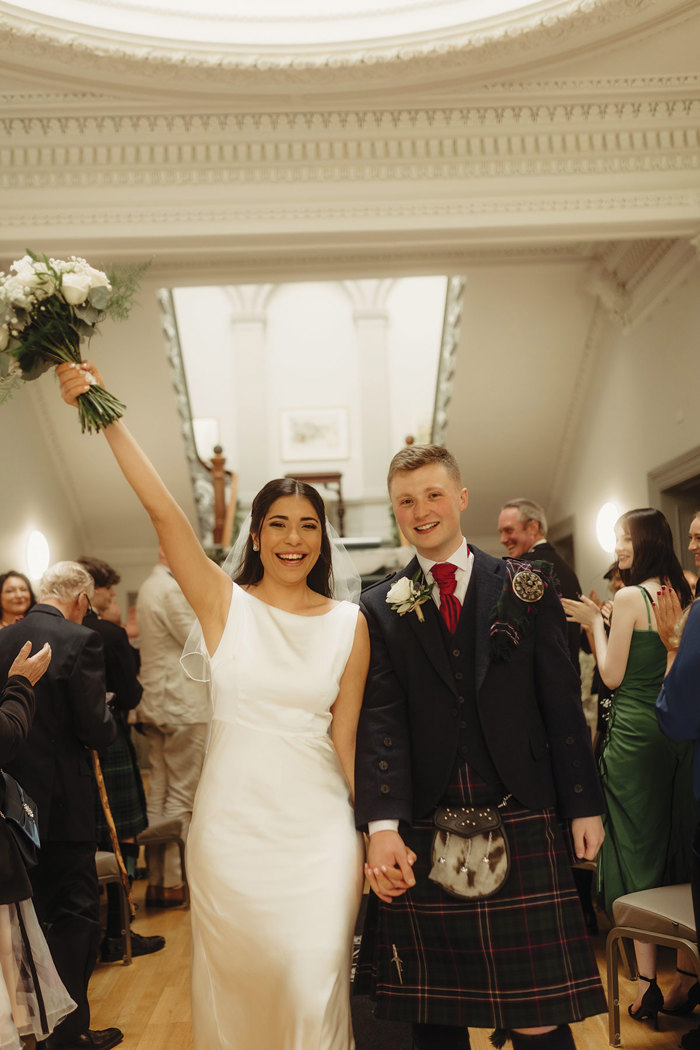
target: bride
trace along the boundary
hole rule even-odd
[[[362,842],[354,826],[352,803],[355,736],[369,660],[369,632],[357,605],[332,600],[332,557],[322,498],[313,487],[288,478],[268,482],[254,499],[242,565],[233,580],[207,557],[185,516],[121,420],[103,431],[122,471],[151,518],[174,575],[197,616],[204,641],[199,650],[211,685],[213,709],[210,740],[195,803],[186,851],[192,903],[192,1004],[195,1044],[198,1050],[352,1050],[354,1044],[349,1007],[349,983],[353,929],[362,887]],[[101,378],[92,364],[58,366],[63,398],[71,404]]]

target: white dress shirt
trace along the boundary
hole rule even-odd
[[[461,544],[453,554],[442,560],[454,565],[456,569],[455,575],[456,581],[455,596],[463,606],[472,570],[474,558],[467,545],[466,539],[462,537]],[[436,564],[436,560],[417,554],[417,559],[427,581],[433,583],[432,597],[438,609],[440,605],[439,587],[432,575],[432,567]],[[394,819],[384,819],[368,822],[368,831],[370,836],[377,831],[386,830],[398,830],[399,822]]]

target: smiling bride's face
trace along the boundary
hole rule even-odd
[[[306,578],[320,556],[322,535],[321,524],[317,514],[310,502],[303,497],[291,495],[277,499],[270,507],[265,517],[259,534],[253,537],[260,547],[260,557],[265,575],[287,585],[297,584]]]

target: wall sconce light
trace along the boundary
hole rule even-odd
[[[596,520],[596,535],[599,545],[606,553],[610,554],[614,553],[615,547],[615,542],[614,525],[620,516],[621,512],[617,504],[613,502],[606,502],[599,510]]]
[[[26,552],[26,561],[28,569],[28,576],[33,580],[38,580],[43,574],[49,566],[50,556],[48,541],[42,532],[35,530],[31,532],[27,541]]]

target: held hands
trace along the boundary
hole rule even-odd
[[[678,596],[672,588],[664,586],[656,593],[656,599],[653,603],[657,629],[662,642],[668,651],[677,650],[679,645],[678,624],[682,614],[682,610]]]
[[[27,641],[22,647],[9,669],[8,676],[20,675],[26,678],[33,685],[43,676],[51,661],[52,653],[48,641],[37,653],[30,657],[32,646],[31,641]]]
[[[80,364],[72,363],[65,363],[58,366],[55,371],[61,386],[61,395],[66,403],[73,406],[77,406],[77,398],[88,391],[94,385],[104,386],[102,378],[96,367],[92,363],[85,361]]]
[[[416,884],[412,869],[417,855],[405,845],[398,832],[391,830],[376,831],[370,836],[367,860],[364,868],[364,872],[371,888],[378,898],[386,903],[390,903],[393,898],[401,895]]]
[[[595,859],[603,843],[605,835],[601,817],[595,816],[575,818],[570,821],[575,853],[578,860],[587,860],[591,861]]]
[[[566,617],[567,621],[579,623],[585,627],[593,627],[597,618],[601,616],[600,610],[594,601],[587,597],[582,595],[580,600],[576,600],[564,598],[560,598]]]

